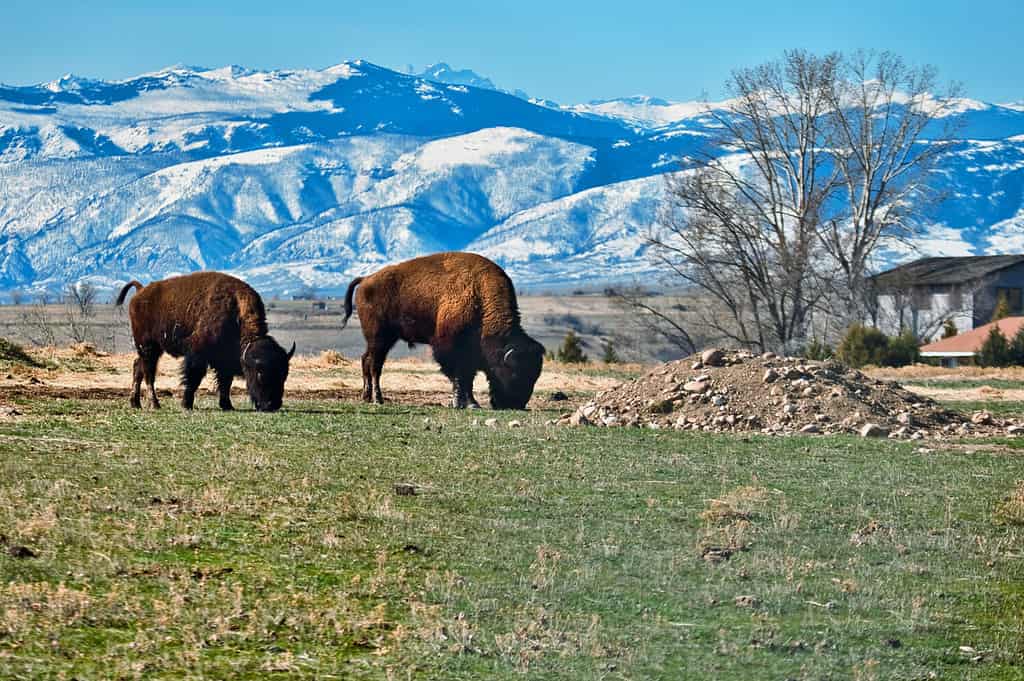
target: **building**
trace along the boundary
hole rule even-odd
[[[934,340],[941,335],[944,323],[951,319],[960,334],[989,323],[1000,299],[1006,299],[1010,315],[1024,315],[1024,255],[1000,255],[967,257],[936,257],[920,259],[884,272],[872,278],[875,303],[871,322],[888,335],[898,334],[904,328],[908,328],[922,341]]]
[[[923,358],[938,359],[943,366],[950,367],[956,367],[964,363],[969,364],[974,362],[992,327],[998,326],[1002,333],[1008,340],[1012,340],[1024,324],[1024,317],[1017,316],[1004,318],[997,321],[982,325],[974,329],[958,335],[936,341],[921,347],[920,352]]]

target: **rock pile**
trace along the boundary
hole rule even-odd
[[[995,418],[987,412],[979,412],[970,417],[944,408],[930,398],[919,396],[892,382],[877,380],[833,361],[814,361],[766,353],[761,356],[742,351],[707,350],[699,355],[661,365],[645,375],[602,392],[574,412],[565,415],[557,422],[570,425],[627,426],[710,432],[757,432],[767,434],[812,434],[857,433],[862,436],[914,440],[947,436],[1024,434],[1024,426]]]

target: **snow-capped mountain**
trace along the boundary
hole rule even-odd
[[[331,294],[344,289],[351,277],[414,255],[445,249],[474,250],[500,261],[522,285],[536,287],[627,279],[651,272],[642,237],[656,218],[665,173],[675,169],[677,159],[705,145],[709,129],[708,105],[637,97],[572,106],[535,101],[497,89],[489,79],[440,63],[415,76],[356,60],[321,70],[255,71],[236,66],[213,69],[177,66],[114,83],[68,75],[33,87],[0,86],[0,290],[54,288],[85,278],[104,286],[134,278],[145,281],[197,269],[225,269],[251,281],[266,293],[288,294],[311,286]],[[1024,107],[966,101],[955,113],[962,118],[963,139],[944,161],[938,177],[948,197],[919,245],[924,252],[969,253],[1020,251],[1024,244]]]

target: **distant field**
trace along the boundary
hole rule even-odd
[[[282,413],[256,415],[237,391],[235,413],[220,413],[204,392],[194,414],[180,411],[172,361],[165,364],[158,386],[173,395],[159,412],[127,408],[128,356],[102,357],[59,351],[37,369],[8,364],[0,374],[0,408],[0,430],[0,679],[143,678],[590,679],[1018,679],[1024,660],[1024,486],[1024,460],[1015,440],[913,444],[842,437],[707,436],[647,430],[556,427],[546,422],[639,367],[547,367],[529,412],[457,412],[439,407],[448,389],[431,364],[410,360],[386,365],[383,384],[394,403],[377,408],[355,401],[359,375],[352,361],[327,355],[299,359]],[[569,402],[550,402],[554,390],[567,388]]]
[[[622,310],[609,298],[603,295],[590,294],[578,296],[521,296],[519,300],[525,329],[549,349],[555,350],[571,328],[583,339],[585,350],[592,358],[600,359],[602,339],[612,339],[621,355],[632,360],[651,361],[657,358],[678,357],[679,351],[664,345],[636,324],[632,314]],[[268,321],[271,333],[287,346],[295,341],[301,354],[315,354],[326,349],[337,350],[348,356],[360,355],[365,347],[355,314],[345,330],[341,330],[343,300],[324,301],[326,310],[316,309],[310,301],[268,301]],[[85,324],[89,340],[105,351],[125,352],[130,349],[130,337],[126,309],[120,310],[109,304],[98,305],[96,315]],[[35,306],[24,304],[0,306],[0,335],[22,343],[40,342]],[[67,345],[71,340],[64,305],[52,304],[45,307],[45,317],[56,338],[57,345]],[[420,347],[411,350],[400,343],[393,351],[395,357],[421,356],[428,351]]]

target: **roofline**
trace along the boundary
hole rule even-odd
[[[960,351],[923,351],[918,354],[923,357],[935,357],[939,358],[946,357],[973,357],[977,354],[976,352]]]

